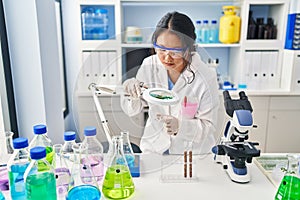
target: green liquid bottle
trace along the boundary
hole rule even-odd
[[[114,136],[112,139],[113,145],[113,152],[109,167],[108,168],[106,172],[102,187],[102,191],[105,197],[109,198],[110,199],[124,199],[129,197],[134,193],[135,187],[128,167],[126,159],[123,152],[123,142],[122,137],[118,136]],[[119,161],[122,159],[122,162]]]
[[[42,147],[38,146],[31,149],[30,148],[30,153],[31,161],[24,174],[26,197],[27,200],[55,200],[57,199],[56,188],[56,181],[54,173],[54,169],[48,162],[45,158],[46,158],[46,151],[45,147]],[[42,162],[44,167],[45,165],[45,168],[42,172],[39,168],[39,166]]]
[[[46,125],[40,124],[39,125],[35,125],[33,128],[33,131],[35,135],[29,145],[29,149],[30,149],[37,146],[42,146],[46,148],[46,160],[51,164],[52,164],[54,155],[53,146],[51,141],[48,137],[46,133],[47,133],[47,129]],[[47,167],[42,164],[44,163],[39,163],[39,167],[38,170],[41,171],[47,170]]]
[[[288,156],[288,167],[279,187],[275,197],[275,200],[300,200],[300,180],[299,169],[300,171],[299,164],[299,160],[294,156]]]

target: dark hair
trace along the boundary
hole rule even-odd
[[[193,77],[189,83],[193,82],[193,81],[195,77],[195,73],[191,70],[190,66],[192,57],[191,54],[192,51],[195,51],[195,39],[196,41],[195,27],[192,21],[187,15],[174,11],[175,12],[170,12],[163,16],[156,26],[156,28],[152,36],[152,43],[156,43],[157,39],[160,34],[166,30],[167,30],[177,35],[180,39],[184,48],[187,48],[187,54],[185,59],[186,63],[186,69],[192,73]]]
[[[195,27],[192,21],[187,15],[174,11],[175,12],[170,12],[163,16],[156,26],[156,28],[152,36],[152,43],[156,42],[157,38],[163,31],[168,30],[177,35],[180,39],[183,44],[190,52],[195,50],[195,46],[194,45],[196,37],[195,31]]]

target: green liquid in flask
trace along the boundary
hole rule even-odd
[[[299,200],[300,198],[300,180],[298,177],[290,175],[286,175],[281,182],[281,183],[275,197],[275,200]]]
[[[48,164],[52,164],[53,159],[55,152],[54,152],[52,147],[46,147],[46,160],[50,163]],[[45,165],[45,163],[41,161],[38,161],[38,171],[47,171],[49,170],[49,166]]]
[[[122,199],[127,198],[133,194],[135,189],[130,172],[127,166],[121,165],[116,165],[109,167],[106,172],[105,178],[103,182],[103,184],[102,191],[105,197],[113,199]]]
[[[26,194],[27,200],[56,200],[57,197],[56,192],[56,182],[55,177],[53,173],[45,172],[44,173],[33,175],[28,176],[26,180]]]

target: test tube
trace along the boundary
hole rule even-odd
[[[192,178],[192,151],[189,151],[189,177]]]
[[[184,176],[186,179],[187,175],[187,151],[184,151]]]

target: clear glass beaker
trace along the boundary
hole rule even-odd
[[[286,171],[285,169],[285,174],[282,180],[275,197],[275,200],[296,200],[300,199],[300,174],[299,170],[300,170],[299,166],[299,162],[300,162],[299,156],[293,155],[288,155],[288,165]]]
[[[113,153],[111,158],[110,159],[110,164],[106,172],[102,187],[102,191],[105,197],[112,199],[122,199],[127,198],[133,194],[135,189],[135,187],[126,161],[123,150],[123,141],[121,136],[113,136],[112,140],[113,146]]]
[[[6,139],[6,145],[7,153],[9,154],[13,154],[14,149],[13,148],[13,144],[12,140],[13,142],[13,137],[14,133],[10,131],[6,131],[5,133]]]

